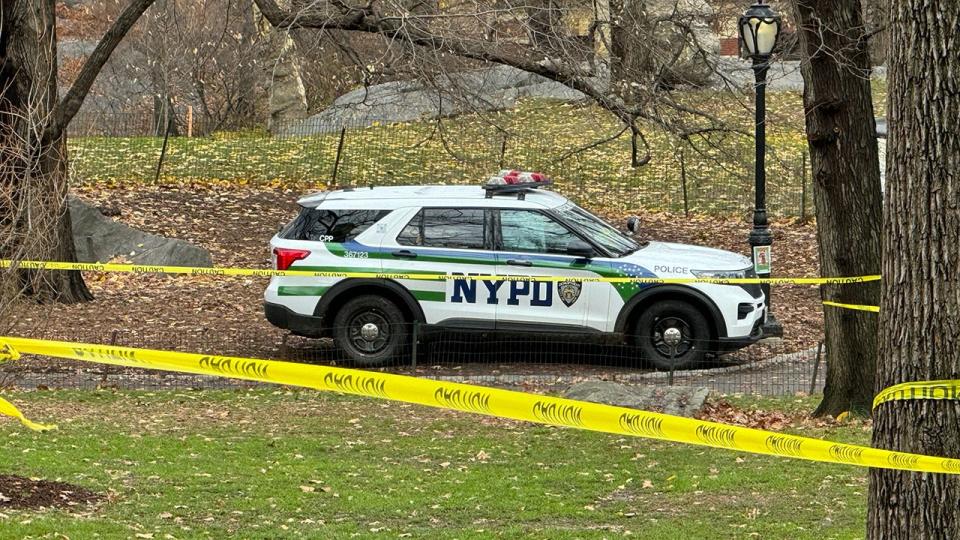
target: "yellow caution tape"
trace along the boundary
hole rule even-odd
[[[812,285],[865,283],[880,280],[880,275],[852,277],[829,277],[825,278],[811,277],[789,278],[683,278],[552,276],[426,274],[367,272],[340,272],[238,268],[197,267],[122,264],[112,263],[72,263],[68,262],[0,260],[0,268],[17,268],[43,270],[70,270],[146,274],[155,273],[196,275],[269,277],[280,276],[289,276],[331,278],[355,278],[409,280],[491,280],[514,281],[565,281],[619,283],[676,284],[706,283],[724,285],[755,284],[779,284]]]
[[[960,380],[933,380],[935,381],[909,382],[899,384],[886,388],[876,395],[873,402],[873,409],[884,403],[892,401],[920,399],[931,400],[960,400]]]
[[[14,405],[0,397],[0,415],[9,416],[19,420],[25,427],[35,431],[46,431],[56,429],[56,425],[40,424],[27,419]]]
[[[33,422],[28,419],[12,404],[4,399],[0,398],[0,415],[10,416],[17,419],[25,426],[36,431],[44,431],[57,428],[53,425],[46,425]],[[0,341],[0,363],[16,360],[20,358],[19,352],[8,343]]]
[[[458,383],[452,383],[391,374],[250,358],[229,357],[69,342],[60,342],[0,336],[0,342],[5,342],[20,352],[128,367],[156,369],[297,386],[379,398],[517,420],[603,432],[824,462],[923,472],[960,474],[960,459],[955,459],[904,453],[741,427],[607,405]]]
[[[829,301],[823,301],[822,304],[828,306],[846,309],[863,311],[874,312],[878,313],[880,310],[879,306],[868,305],[848,304],[841,303]]]
[[[0,342],[0,363],[8,361],[16,360],[20,358],[19,352],[6,343]]]

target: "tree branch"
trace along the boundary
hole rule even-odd
[[[77,78],[66,95],[54,109],[51,120],[44,131],[42,140],[53,141],[60,137],[68,124],[79,110],[94,81],[114,50],[149,6],[153,4],[154,0],[132,0],[98,43],[94,50],[85,62]]]
[[[426,25],[430,17],[414,15],[383,15],[374,0],[363,0],[366,4],[347,5],[344,0],[320,0],[297,12],[281,9],[276,0],[254,0],[263,15],[274,27],[286,29],[303,28],[349,31],[379,35],[388,39],[467,59],[508,66],[541,76],[581,92],[616,117],[631,131],[634,148],[633,162],[642,164],[649,160],[649,154],[641,159],[636,144],[638,137],[637,119],[641,118],[655,123],[671,131],[678,131],[671,123],[654,110],[656,105],[663,105],[675,111],[708,121],[710,125],[679,131],[690,133],[716,131],[744,132],[727,126],[721,119],[677,102],[668,96],[656,95],[638,103],[628,103],[620,96],[599,84],[591,77],[592,69],[554,58],[533,45],[515,51],[500,47],[486,40],[473,40],[456,31],[446,35],[432,31]],[[665,73],[662,69],[653,85],[659,83]],[[677,17],[675,9],[670,15],[663,16],[664,20]],[[681,47],[674,55],[673,64],[683,51]],[[647,146],[641,132],[638,139]],[[690,36],[693,31],[685,27]]]
[[[381,17],[374,10],[371,3],[364,6],[338,6],[340,13],[330,14],[315,10],[306,10],[296,13],[289,13],[280,8],[275,0],[254,0],[262,14],[276,28],[308,28],[353,31],[377,34],[434,50],[447,52],[465,58],[514,67],[560,83],[585,94],[625,123],[629,123],[637,114],[618,97],[604,92],[591,82],[569,67],[542,59],[537,61],[491,49],[489,42],[471,42],[467,40],[434,34],[416,26],[417,17]]]

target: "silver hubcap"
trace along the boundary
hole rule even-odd
[[[664,330],[663,335],[663,340],[667,345],[671,346],[675,346],[679,344],[682,338],[682,334],[681,330],[675,327],[671,327]]]
[[[374,341],[380,335],[380,331],[377,325],[373,323],[365,323],[361,328],[360,333],[362,338],[367,341]]]

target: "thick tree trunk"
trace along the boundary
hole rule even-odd
[[[719,49],[719,42],[712,31],[708,31],[706,22],[713,11],[710,5],[702,0],[691,0],[679,3],[642,0],[609,0],[610,20],[610,60],[612,89],[628,103],[639,103],[652,89],[707,85],[713,71],[701,53],[701,49],[708,54]]]
[[[55,261],[77,261],[71,219],[67,202],[68,176],[67,166],[68,162],[65,134],[43,149],[44,154],[37,169],[37,175],[41,188],[49,191],[49,198],[45,201],[54,224],[52,234],[47,233],[47,239],[38,238],[38,249],[32,258]],[[86,302],[93,299],[79,271],[45,271],[31,274],[28,279],[28,294],[39,300],[50,300],[66,303]]]
[[[0,258],[18,260],[33,259],[71,262],[76,260],[69,209],[66,202],[67,184],[67,157],[65,129],[82,104],[97,75],[121,40],[154,0],[132,0],[115,20],[88,58],[64,99],[58,102],[55,0],[0,0]],[[37,299],[76,302],[93,299],[78,272],[46,272],[18,271],[0,273],[0,316],[8,298],[25,293]]]
[[[870,61],[864,40],[860,0],[794,0],[793,4],[803,58],[802,71],[805,83],[804,102],[807,135],[813,175],[821,273],[825,276],[859,276],[879,273],[881,253],[880,231],[882,198],[878,154],[869,77]],[[850,410],[868,413],[873,398],[878,322],[874,313],[825,307],[825,341],[828,359],[824,397],[815,414],[834,415]],[[823,298],[843,303],[875,305],[879,299],[879,283],[822,287]]]
[[[871,59],[874,65],[881,65],[886,63],[886,52],[888,48],[888,40],[889,32],[887,31],[889,6],[889,0],[863,0],[863,12],[866,31],[869,36],[869,44]]]
[[[305,118],[307,111],[306,93],[301,74],[301,68],[298,49],[294,40],[290,35],[290,30],[274,28],[266,18],[256,13],[260,35],[264,42],[264,63],[269,92],[269,125],[272,132],[290,121]],[[289,2],[279,2],[283,8],[289,7]],[[259,11],[254,4],[252,9]]]
[[[960,113],[960,3],[954,1],[902,0],[891,5],[888,58],[889,80],[889,131],[883,248],[884,252],[880,327],[881,335],[876,390],[901,382],[960,378],[960,164],[960,131],[956,128]],[[870,473],[868,532],[872,539],[955,539],[960,532],[960,476],[924,474],[872,469]],[[960,457],[960,401],[913,400],[886,402],[875,411],[873,442],[879,448],[949,457]]]
[[[561,57],[566,40],[565,29],[562,24],[563,10],[561,5],[555,0],[531,0],[525,8],[528,15],[528,25],[527,30],[531,44],[540,50],[549,52],[551,56]]]
[[[241,66],[240,75],[241,79],[238,88],[238,94],[236,106],[236,115],[241,123],[240,127],[247,127],[258,122],[258,113],[257,102],[258,90],[262,89],[262,71],[255,68],[257,65],[253,57],[244,55],[241,59],[245,65]],[[240,28],[243,43],[254,43],[258,35],[257,22],[254,15],[259,13],[256,7],[251,1],[251,9],[243,10]],[[306,94],[304,103],[306,108]]]
[[[610,22],[609,30],[610,40],[611,89],[627,103],[634,103],[637,91],[634,86],[640,83],[638,74],[642,72],[649,48],[641,45],[642,40],[649,37],[641,30],[642,24],[646,19],[646,6],[644,0],[608,0]]]
[[[0,222],[3,245],[0,249],[0,257],[76,261],[69,213],[66,203],[67,176],[65,136],[60,132],[50,137],[46,127],[54,120],[57,101],[57,68],[54,0],[16,0],[2,2],[0,21],[0,135],[3,147],[0,157],[0,193],[7,194]],[[21,282],[15,289],[37,298],[72,302],[92,299],[79,272],[22,272],[16,278]]]

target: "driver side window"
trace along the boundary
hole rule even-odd
[[[545,214],[531,211],[500,209],[501,236],[504,251],[561,254],[567,254],[567,249],[571,242],[577,238],[574,234]]]

